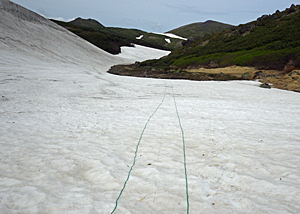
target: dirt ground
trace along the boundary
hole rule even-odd
[[[267,83],[275,88],[300,92],[300,70],[294,70],[287,73],[282,71],[274,70],[259,70],[255,68],[251,67],[229,66],[231,67],[220,68],[204,69],[206,68],[192,69],[187,69],[188,72],[195,73],[199,72],[203,73],[218,74],[222,73],[240,78],[252,80],[257,79],[263,83]]]
[[[258,80],[263,83],[268,83],[271,87],[281,89],[293,91],[300,92],[300,70],[295,70],[287,72],[275,70],[261,70],[251,67],[247,67],[233,66],[222,68],[196,68],[180,69],[172,68],[168,70],[159,70],[149,67],[141,67],[137,65],[117,65],[112,67],[108,72],[114,74],[119,75],[141,77],[151,78],[170,79],[186,79],[200,81],[217,81],[240,80]]]

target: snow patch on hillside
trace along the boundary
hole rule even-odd
[[[134,47],[127,47],[125,46],[121,47],[121,53],[117,56],[119,56],[126,59],[138,61],[144,61],[150,59],[158,59],[169,54],[170,52],[171,51],[167,51],[156,49],[143,46],[134,44]]]
[[[142,39],[144,35],[139,35],[141,36],[139,36],[135,38],[139,40]]]
[[[187,38],[184,38],[171,33],[154,33],[156,34],[163,35],[168,37],[173,38],[184,40],[187,40]]]
[[[164,40],[168,43],[171,43],[171,39],[166,39]]]

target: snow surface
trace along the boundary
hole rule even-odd
[[[139,35],[141,36],[139,36],[135,38],[139,40],[142,39],[144,35]]]
[[[167,43],[171,43],[171,40],[169,39],[165,39]]]
[[[171,38],[175,38],[185,40],[187,40],[187,38],[184,38],[174,34],[170,33],[154,33],[157,34],[167,36]]]
[[[187,171],[189,190],[190,213],[298,213],[300,209],[300,98],[298,93],[274,89],[268,90],[257,87],[258,83],[245,81],[219,82],[204,82],[173,80],[145,79],[115,76],[105,73],[111,65],[135,61],[107,54],[60,27],[32,13],[5,0],[0,0],[0,204],[0,213],[110,213],[127,177],[134,155],[136,146],[147,120],[165,97],[163,103],[150,120],[142,137],[135,165],[115,213],[186,213],[186,201],[181,130],[178,122],[173,95],[174,95],[184,133],[186,147]]]
[[[134,43],[134,47],[129,47],[125,46],[121,47],[121,52],[118,56],[134,61],[144,61],[150,59],[158,59],[170,53],[170,51],[166,51],[152,48],[147,47],[135,44]]]

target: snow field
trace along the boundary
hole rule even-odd
[[[128,173],[129,167],[132,163],[136,145],[145,123],[161,101],[166,87],[166,98],[147,126],[141,142],[135,166],[115,213],[182,213],[186,212],[185,187],[181,135],[175,110],[169,80],[142,79],[84,72],[76,66],[67,68],[58,63],[51,69],[48,65],[44,71],[32,62],[29,67],[7,66],[7,72],[1,72],[1,93],[9,100],[1,102],[1,186],[1,212],[14,212],[19,211],[37,213],[42,210],[48,213],[74,213],[91,212],[106,213],[111,212]],[[178,109],[185,135],[190,204],[190,213],[208,212],[213,213],[246,212],[288,213],[299,210],[299,139],[298,126],[299,103],[298,94],[275,89],[265,90],[247,82],[210,82],[172,81]]]
[[[141,140],[135,165],[115,213],[186,213],[186,201],[181,132],[173,99],[172,84],[185,139],[187,171],[189,190],[190,213],[297,213],[300,209],[300,174],[299,170],[300,144],[299,124],[300,102],[298,93],[274,89],[270,90],[259,88],[257,82],[240,81],[222,82],[201,82],[177,80],[165,80],[114,76],[106,73],[107,69],[114,64],[129,63],[139,59],[123,54],[123,58],[110,55],[75,36],[22,8],[18,8],[24,15],[15,15],[13,10],[5,11],[7,0],[0,0],[0,148],[0,213],[110,213],[127,177],[134,155],[136,146],[146,122],[165,96],[164,102],[150,120]],[[137,47],[137,52],[149,57],[156,51]]]
[[[172,52],[168,51],[166,51],[142,46],[140,45],[134,44],[134,47],[125,47],[127,46],[121,47],[121,53],[117,56],[134,61],[132,60],[139,61],[144,61],[150,59],[158,59]]]

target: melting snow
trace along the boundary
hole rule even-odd
[[[183,40],[187,40],[187,38],[184,38],[171,33],[155,33],[157,34],[166,36],[172,38],[182,39]]]
[[[143,35],[139,35],[141,36],[139,36],[135,38],[139,40],[143,38]]]
[[[117,56],[131,60],[140,61],[144,61],[150,59],[158,59],[170,53],[170,51],[166,51],[152,48],[146,47],[139,45],[134,44],[134,47],[125,47],[127,46],[121,47],[121,53]]]
[[[167,43],[171,43],[171,40],[169,39],[165,39]]]

